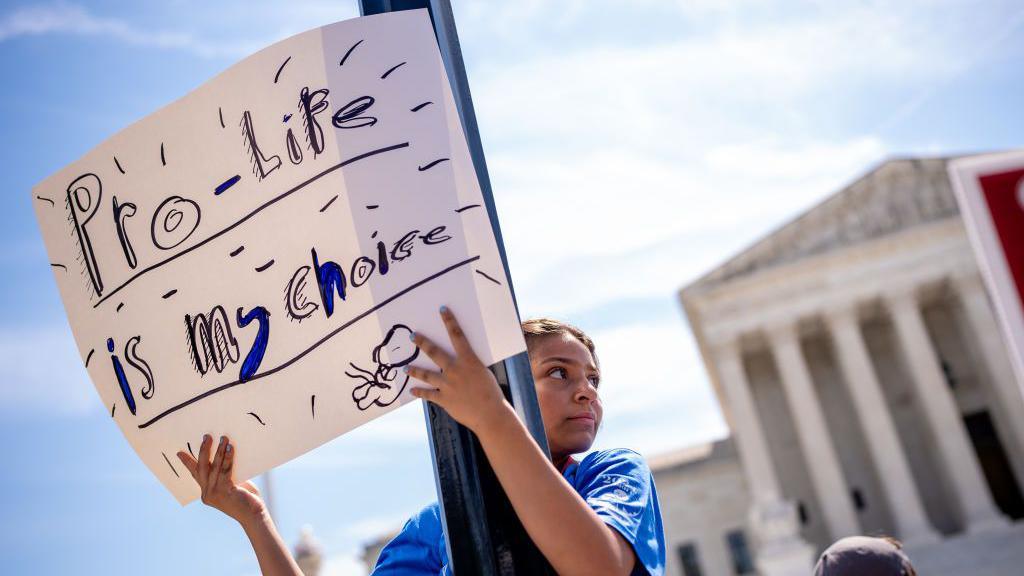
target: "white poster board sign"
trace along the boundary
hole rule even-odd
[[[1006,340],[1009,346],[1011,359],[1019,387],[1024,385],[1024,150],[1006,153],[983,155],[956,160],[950,163],[949,172],[965,224],[986,285],[991,296]]]
[[[81,357],[104,404],[140,458],[182,504],[198,497],[198,486],[174,455],[181,449],[197,454],[203,433],[230,435],[237,447],[236,476],[248,478],[299,455],[412,399],[402,365],[432,366],[409,339],[411,329],[444,343],[448,341],[437,311],[442,303],[454,310],[480,359],[491,364],[525,350],[511,295],[428,16],[422,9],[358,18],[302,33],[255,53],[176,102],[125,129],[32,189],[33,201],[59,289]]]

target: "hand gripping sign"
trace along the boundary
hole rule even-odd
[[[489,365],[525,350],[506,278],[427,13],[421,10],[358,18],[302,33],[254,54],[176,102],[125,129],[33,189],[33,199],[52,267],[81,357],[105,406],[141,459],[182,504],[199,496],[196,484],[173,456],[180,450],[196,452],[204,433],[230,435],[240,448],[235,467],[239,478],[252,476],[303,453],[412,399],[402,365],[430,363],[409,340],[411,328],[446,342],[436,309],[443,303],[454,309],[480,359]]]
[[[984,279],[994,303],[999,320],[1011,352],[1011,359],[1019,387],[1024,381],[1024,150],[1006,153],[983,155],[956,160],[950,163],[949,170],[960,209]]]

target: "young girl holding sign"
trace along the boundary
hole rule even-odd
[[[665,565],[664,537],[658,500],[651,472],[641,457],[633,451],[617,449],[594,452],[577,462],[571,456],[590,449],[603,416],[598,391],[600,376],[592,340],[575,327],[552,320],[531,320],[522,323],[551,456],[548,460],[507,403],[493,375],[475,355],[452,312],[442,307],[441,314],[454,350],[454,355],[418,333],[413,341],[442,371],[408,367],[408,373],[430,387],[412,389],[413,395],[436,404],[477,435],[493,469],[531,539],[560,575],[596,575],[600,574],[661,576]],[[205,436],[197,461],[184,451],[177,454],[202,488],[202,501],[237,520],[248,535],[264,574],[301,574],[270,518],[255,486],[250,482],[236,485],[232,477],[233,445],[222,436],[211,463],[212,438]],[[436,502],[417,513],[382,551],[373,575],[450,575],[439,510]]]

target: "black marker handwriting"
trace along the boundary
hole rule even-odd
[[[438,164],[449,160],[449,158],[442,158],[433,161],[423,166],[419,166],[418,169],[420,172],[428,170]]]
[[[479,270],[474,270],[476,273],[480,275],[494,283],[501,286],[501,282],[487,274]]]
[[[284,68],[292,58],[291,56],[287,57],[278,69],[274,77],[274,84],[278,83],[279,77]]]
[[[338,199],[338,195],[333,196],[330,200],[318,211],[322,213],[327,210],[328,207],[332,204]]]
[[[357,47],[365,40],[361,39],[351,46],[346,52],[339,62],[339,66],[343,66],[348,58],[352,53],[355,49]]]
[[[144,429],[166,417],[194,403],[233,387],[262,378],[270,376],[288,368],[357,322],[381,309],[410,292],[453,271],[481,259],[478,255],[458,262],[412,284],[354,316],[290,359],[274,367],[253,375],[249,379],[244,381],[240,379],[208,390],[176,405],[170,407],[143,423],[138,425],[138,429]]]
[[[387,70],[380,78],[382,79],[386,79],[390,74],[402,66],[406,64],[406,62],[402,62]]]
[[[191,252],[201,247],[240,226],[261,212],[323,177],[343,167],[380,154],[408,147],[408,141],[398,144],[373,150],[351,157],[331,166],[273,198],[267,201],[225,228],[181,251],[138,271],[115,288],[100,297],[93,307],[97,307],[109,298],[143,275]]]

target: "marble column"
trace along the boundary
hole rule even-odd
[[[931,341],[914,292],[908,288],[885,295],[885,299],[892,318],[907,369],[930,434],[937,449],[941,467],[952,489],[951,496],[956,504],[965,529],[971,532],[982,531],[1004,525],[1006,521],[996,509],[975,453],[971,445],[960,413],[942,371],[940,361]]]
[[[929,522],[875,370],[861,332],[855,306],[849,305],[830,310],[825,316],[833,340],[835,353],[857,417],[876,471],[899,538],[909,545],[938,541],[938,535]]]
[[[1001,336],[1001,328],[998,324],[980,275],[975,271],[954,277],[953,284],[962,304],[971,336],[976,343],[990,384],[991,399],[1012,438],[1006,438],[1007,447],[1017,455],[1024,454],[1024,397],[1021,384],[1015,376],[1007,349]],[[1020,482],[1024,483],[1024,461],[1016,457],[1014,468]]]
[[[763,576],[803,576],[811,570],[814,560],[814,548],[800,537],[795,508],[791,503],[783,500],[761,424],[744,368],[738,341],[730,340],[717,346],[713,352],[713,360],[723,400],[752,501],[749,522],[756,549],[755,560],[759,574]]]
[[[845,479],[801,348],[795,324],[789,323],[773,327],[768,333],[771,348],[775,359],[793,423],[795,427],[810,478],[829,533],[832,540],[860,533],[859,524],[848,486]]]

